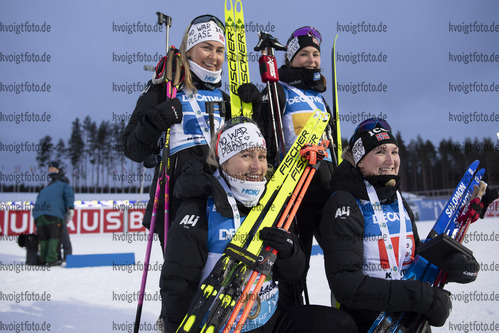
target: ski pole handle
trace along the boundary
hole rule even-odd
[[[276,60],[274,56],[266,55],[262,55],[259,59],[259,66],[261,78],[263,83],[272,82],[278,82],[279,78]]]
[[[287,47],[279,42],[277,39],[268,33],[259,30],[258,34],[259,36],[259,40],[257,44],[254,48],[255,51],[261,51],[267,48],[273,48],[271,49],[286,51]]]
[[[166,42],[165,46],[166,50],[165,56],[168,52],[169,42],[169,30],[172,24],[172,18],[160,12],[156,12],[158,19],[157,24],[160,25],[165,24],[166,28]]]

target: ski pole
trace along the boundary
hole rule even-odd
[[[177,91],[184,78],[184,72],[179,51],[173,47],[170,47],[169,53],[169,58],[173,60],[167,62],[167,72],[166,76],[167,82],[167,88],[166,97],[171,100],[176,97]],[[167,236],[169,228],[169,207],[170,193],[169,189],[170,177],[169,170],[170,172],[170,128],[168,128],[166,134],[165,145],[163,149],[163,159],[162,163],[166,163],[165,167],[161,175],[165,180],[164,225],[164,244],[163,253],[165,253],[166,249]]]
[[[319,145],[305,145],[300,153],[304,158],[308,160],[308,165],[301,177],[292,194],[289,201],[278,222],[276,227],[281,227],[285,230],[288,230],[301,203],[303,198],[318,167],[321,160],[327,155],[326,148],[329,143],[326,139]],[[224,329],[224,332],[229,332],[243,304],[245,299],[249,299],[239,321],[236,325],[234,333],[239,333],[248,316],[254,302],[266,278],[266,274],[260,273],[260,277],[251,295],[248,295],[252,285],[253,285],[259,273],[257,270],[254,270],[247,283]],[[274,256],[279,252],[268,245],[265,249],[266,252],[271,251]]]
[[[164,182],[165,187],[164,218],[164,246],[166,246],[169,216],[169,177],[168,173],[170,160],[169,153],[170,129],[168,128],[165,140],[165,145],[163,149],[163,155],[159,170],[156,186],[154,202],[147,246],[140,292],[136,318],[134,332],[138,332],[143,302],[144,292],[146,284],[153,237],[155,228],[161,190],[161,186]],[[157,73],[161,75],[162,71],[166,72],[165,78],[167,85],[167,99],[175,98],[177,90],[183,80],[184,71],[181,62],[179,51],[171,47],[167,55],[158,65]],[[174,70],[175,76],[172,75]],[[164,247],[163,254],[165,249]]]
[[[165,52],[166,50],[165,56],[168,52],[169,42],[169,30],[172,24],[172,18],[160,12],[156,12],[156,14],[158,17],[158,19],[157,24],[161,26],[163,24],[165,24],[166,30],[166,44]]]
[[[269,103],[271,113],[274,136],[276,147],[276,153],[277,165],[280,161],[279,152],[279,145],[281,148],[284,157],[286,155],[283,129],[280,106],[278,98],[277,83],[279,80],[279,76],[277,66],[277,62],[274,55],[274,50],[287,50],[286,46],[279,43],[278,40],[271,35],[260,30],[259,35],[259,40],[254,49],[256,51],[262,51],[262,54],[259,59],[259,65],[262,82],[267,84]]]
[[[144,295],[146,284],[147,279],[149,262],[151,253],[152,241],[154,237],[154,233],[156,222],[156,217],[158,208],[160,191],[160,177],[158,174],[158,180],[156,185],[155,196],[154,200],[150,226],[149,227],[149,234],[147,243],[146,252],[140,290],[139,297],[134,325],[134,333],[138,333],[140,324]],[[168,50],[169,33],[169,29],[172,20],[171,17],[157,11],[158,19],[158,25],[166,24],[166,40],[167,42],[166,47]],[[164,59],[166,61],[166,54]],[[156,72],[157,74],[158,69],[157,67]],[[162,167],[160,164],[160,171]]]

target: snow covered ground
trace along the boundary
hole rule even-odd
[[[136,310],[146,246],[146,241],[130,241],[112,234],[101,234],[97,235],[72,235],[74,254],[85,254],[135,252],[136,265],[86,268],[73,268],[55,267],[35,272],[33,266],[24,266],[25,256],[24,249],[20,248],[13,237],[0,237],[0,331],[25,332],[111,332],[115,331],[132,332]],[[489,218],[478,222],[471,226],[466,245],[473,250],[476,257],[482,264],[482,270],[476,282],[468,285],[451,284],[446,287],[454,294],[453,312],[444,327],[432,330],[436,332],[491,332],[499,330],[499,261],[496,257],[499,249],[499,218]],[[153,248],[142,316],[142,332],[155,331],[155,323],[160,311],[159,289],[158,285],[161,261],[161,254],[158,241]],[[323,270],[323,255],[314,255],[311,260],[311,268],[308,281],[310,299],[313,304],[329,305],[329,290]],[[427,222],[418,222],[420,235],[426,235],[433,223]]]

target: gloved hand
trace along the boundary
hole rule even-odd
[[[424,314],[428,320],[428,323],[432,326],[440,327],[444,325],[446,321],[449,316],[452,309],[452,303],[450,297],[450,292],[441,288],[432,288],[433,292],[433,301],[429,310]]]
[[[296,238],[293,234],[281,228],[273,227],[264,227],[260,232],[260,239],[263,240],[263,246],[269,246],[278,251],[277,256],[282,259],[290,257],[293,253],[294,245]]]
[[[252,103],[253,111],[253,119],[258,119],[262,103],[262,95],[258,89],[254,84],[250,83],[244,83],[238,87],[238,95],[242,102],[248,103]]]
[[[252,83],[244,83],[239,86],[237,91],[240,99],[244,102],[247,103],[257,103],[261,104],[262,102],[262,96],[260,92],[256,86]]]
[[[72,220],[74,216],[74,208],[69,208],[66,214],[66,222]]]
[[[468,209],[460,215],[457,219],[458,224],[466,223],[469,219],[471,219],[470,223],[472,223],[476,221],[479,217],[483,209],[484,205],[478,197],[469,202],[469,205],[468,205],[464,207]]]
[[[180,101],[176,98],[169,100],[167,100],[156,106],[146,112],[146,116],[151,124],[155,127],[160,131],[163,132],[173,125],[181,122],[183,117],[182,110],[182,106]]]
[[[151,154],[150,156],[146,158],[143,162],[143,166],[146,168],[153,168],[157,166],[161,161],[161,155],[157,154]]]
[[[480,266],[476,259],[472,255],[472,257],[467,256],[463,253],[457,252],[446,258],[444,265],[442,265],[441,269],[448,273],[447,280],[449,282],[454,282],[464,284],[472,282],[476,280],[477,276]]]
[[[479,218],[483,218],[490,204],[494,201],[499,198],[499,194],[498,190],[487,187],[486,191],[482,198],[481,202],[483,205],[481,212],[479,212]]]

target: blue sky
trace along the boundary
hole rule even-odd
[[[331,50],[335,36],[338,32],[337,51],[342,60],[337,62],[338,82],[343,90],[339,92],[339,110],[344,119],[341,125],[342,135],[349,138],[355,127],[354,119],[369,114],[386,116],[395,131],[400,131],[406,142],[419,136],[437,144],[442,138],[451,138],[461,143],[465,137],[478,138],[489,137],[498,139],[499,123],[499,2],[491,0],[476,2],[459,0],[431,1],[329,1],[311,0],[304,2],[277,0],[270,1],[244,0],[245,21],[248,25],[247,42],[250,58],[250,77],[253,82],[261,84],[257,61],[259,54],[253,51],[258,39],[257,30],[263,28],[284,43],[295,28],[310,24],[322,32],[323,42],[321,48],[323,73],[328,81],[328,89],[324,95],[328,103],[332,104]],[[224,18],[224,2],[193,0],[188,3],[169,1],[52,1],[19,0],[0,3],[0,83],[0,128],[0,167],[3,173],[13,172],[17,165],[23,172],[36,164],[34,153],[8,151],[13,144],[36,144],[44,135],[51,135],[54,141],[69,138],[72,121],[78,116],[81,120],[88,114],[97,122],[131,114],[140,91],[119,92],[117,87],[142,85],[152,74],[143,70],[143,65],[156,63],[139,61],[128,63],[121,60],[134,54],[156,56],[165,52],[165,32],[122,32],[121,28],[146,24],[152,28],[156,22],[156,10],[173,17],[173,24],[170,33],[170,43],[179,46],[182,35],[192,17],[208,13]],[[50,92],[8,92],[16,85],[27,83],[41,89],[50,85]],[[26,53],[37,58],[50,56],[50,62],[16,62],[12,60]],[[50,116],[50,121],[10,121],[16,116],[27,114],[38,118]],[[365,88],[369,85],[386,87],[384,92],[352,92],[353,86]],[[26,25],[45,31],[50,25],[50,32],[14,32],[22,26],[26,30]],[[373,27],[384,27],[381,32],[353,32],[354,26],[364,30]],[[284,52],[277,52],[278,63],[283,64]]]

